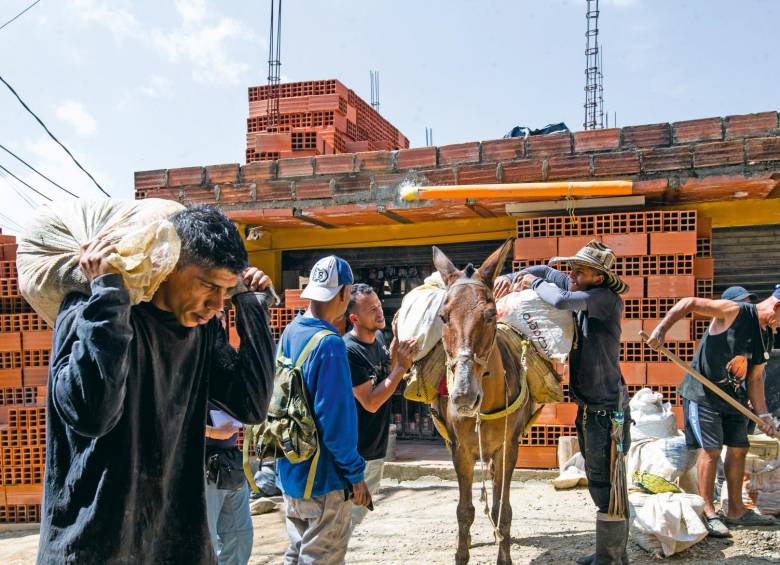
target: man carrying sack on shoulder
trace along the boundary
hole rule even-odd
[[[774,343],[774,334],[780,326],[780,284],[771,296],[758,304],[690,297],[680,300],[667,314],[651,335],[647,345],[655,349],[663,345],[666,333],[676,322],[692,313],[713,319],[700,342],[691,366],[737,402],[746,406],[748,399],[753,410],[762,420],[761,431],[771,437],[777,436],[776,426],[766,404],[763,374]],[[753,526],[776,525],[778,520],[746,508],[742,499],[742,487],[748,448],[748,418],[688,373],[678,391],[684,400],[685,436],[689,449],[702,449],[697,466],[699,493],[704,499],[705,523],[712,537],[731,537],[727,525]],[[725,472],[728,489],[728,511],[717,515],[714,505],[714,486],[717,466],[724,444],[726,448]]]
[[[628,510],[624,455],[630,446],[629,426],[630,420],[625,383],[619,365],[623,302],[620,295],[628,291],[628,286],[611,271],[616,258],[611,249],[597,241],[591,241],[573,257],[554,257],[549,263],[566,263],[570,269],[569,275],[547,266],[536,266],[496,279],[494,293],[497,299],[507,294],[517,281],[521,289],[528,288],[535,290],[541,299],[558,309],[573,311],[576,318],[576,341],[569,358],[571,391],[579,406],[576,421],[578,439],[584,459],[590,495],[597,507],[596,553],[576,559],[579,564],[613,565],[627,563]]]

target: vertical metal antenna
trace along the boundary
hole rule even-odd
[[[586,19],[587,26],[586,33],[586,63],[585,74],[586,78],[584,107],[585,115],[583,126],[585,130],[604,128],[603,97],[603,75],[601,69],[601,58],[598,39],[599,0],[586,0],[587,4]]]
[[[371,88],[371,105],[376,111],[380,105],[379,98],[379,72],[371,70],[370,72]]]
[[[281,16],[282,0],[271,0],[271,11],[269,41],[268,70],[268,77],[269,95],[267,103],[268,126],[267,131],[277,131],[279,118],[280,77],[281,57]],[[278,5],[275,11],[275,3]]]

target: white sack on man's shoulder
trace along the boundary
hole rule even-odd
[[[123,277],[133,304],[150,300],[160,285],[175,268],[180,254],[180,241],[174,227],[168,219],[184,207],[173,201],[157,199],[138,200],[104,199],[100,200],[80,199],[45,204],[37,209],[33,219],[19,241],[17,264],[21,294],[48,323],[53,325],[64,297],[71,292],[91,293],[89,284],[79,265],[81,246],[100,238],[105,238],[116,245],[118,251],[107,260]]]

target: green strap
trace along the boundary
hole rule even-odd
[[[306,360],[322,339],[329,335],[337,335],[329,330],[322,330],[313,335],[296,360],[295,367],[301,369]],[[312,491],[320,454],[318,433],[315,426],[316,451],[311,460],[310,467],[304,492],[304,499],[310,499]],[[314,418],[313,407],[309,401],[308,394],[304,382],[302,388],[305,400]]]
[[[249,454],[250,438],[254,436],[259,429],[258,425],[245,427],[245,433],[242,446],[243,464],[244,473],[253,492],[258,493],[261,491],[255,482],[249,462]],[[299,355],[295,364],[295,368],[300,369],[313,351],[322,339],[329,335],[336,335],[333,331],[325,329],[318,332],[311,337],[304,348]],[[311,460],[311,465],[306,484],[304,498],[306,499],[310,498],[315,476],[320,453],[319,446],[319,441],[315,426],[315,437],[317,440],[317,448],[314,455]],[[278,362],[283,359],[281,339],[277,349],[276,361]],[[308,395],[305,386],[305,382],[302,388],[305,400],[311,411],[313,417],[313,410],[309,402]]]
[[[311,460],[310,470],[309,471],[303,497],[305,499],[311,498],[311,496],[319,458],[320,454],[319,443],[318,441],[318,445],[314,455]]]
[[[323,338],[329,335],[336,335],[333,331],[325,329],[318,332],[311,337],[304,348],[299,355],[295,363],[295,368],[300,370],[312,352]]]
[[[245,426],[242,449],[243,459],[243,468],[245,476],[251,488],[254,493],[259,493],[260,491],[259,487],[257,486],[249,464],[249,453],[250,437],[254,436],[257,426]]]

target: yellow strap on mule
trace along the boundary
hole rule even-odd
[[[527,389],[521,386],[521,390],[516,399],[510,405],[499,411],[488,413],[480,413],[480,417],[483,421],[499,419],[512,414],[520,408],[527,396]]]

